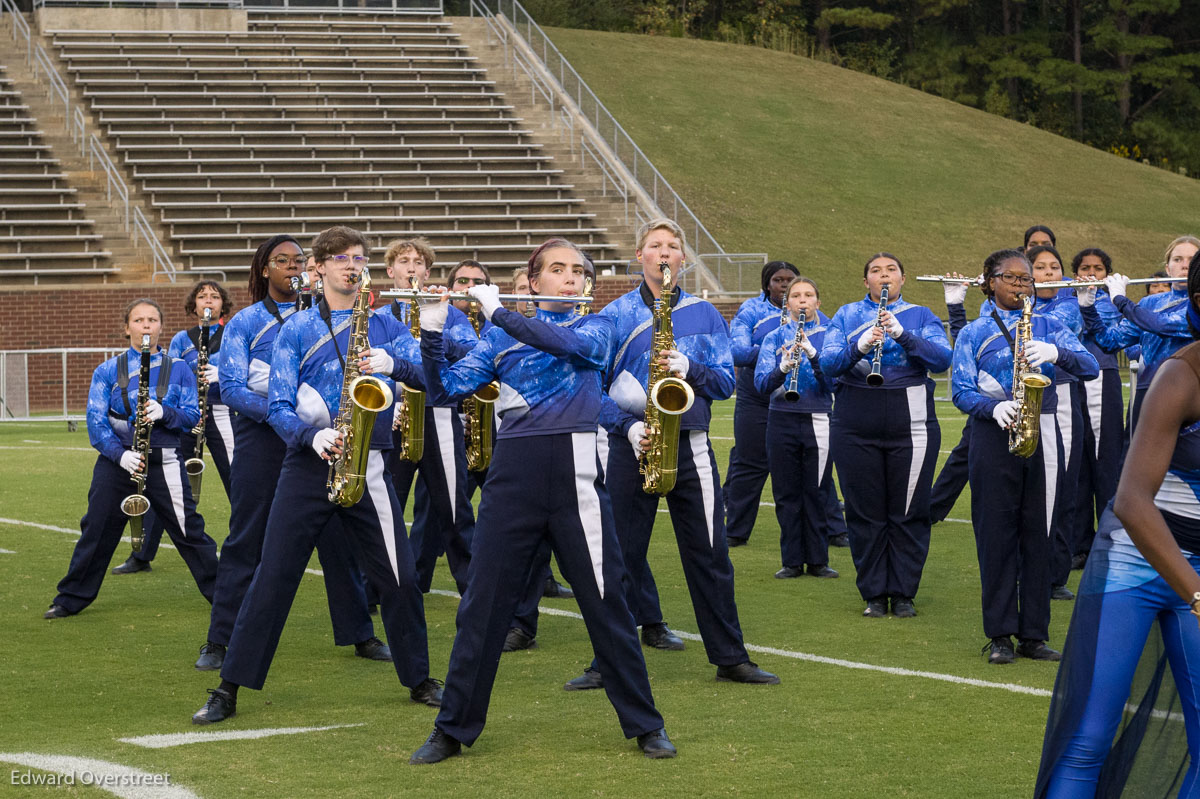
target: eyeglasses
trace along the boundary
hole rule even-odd
[[[358,267],[365,267],[368,263],[370,259],[366,256],[350,256],[342,254],[330,256],[325,259],[326,264],[331,262],[338,266],[345,266],[351,263]]]
[[[1011,273],[1006,272],[995,276],[1008,285],[1013,286],[1033,286],[1035,281],[1032,276],[1027,274]]]
[[[268,263],[278,268],[285,268],[292,265],[305,266],[307,262],[307,258],[303,255],[291,256],[283,255],[279,255],[269,259]]]
[[[455,278],[454,285],[482,285],[486,283],[485,279],[465,276],[459,276]]]

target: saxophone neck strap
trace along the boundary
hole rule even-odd
[[[284,318],[280,313],[277,303],[267,294],[262,301],[264,306],[273,317],[282,325],[284,322]]]
[[[346,361],[337,345],[335,332],[332,325],[331,318],[331,309],[323,297],[318,304],[319,313],[321,318],[326,325],[330,333],[332,345],[344,372],[346,365]]]
[[[1008,343],[1009,347],[1015,352],[1016,346],[1013,336],[1010,332],[995,308],[992,308],[990,313],[991,317],[995,322]]]

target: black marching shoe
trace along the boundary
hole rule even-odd
[[[672,651],[679,651],[685,648],[683,640],[670,630],[665,623],[660,622],[656,624],[644,625],[641,632],[642,644],[658,649]]]
[[[1015,660],[1015,654],[1010,636],[1001,636],[990,639],[992,640],[982,648],[982,653],[987,655],[988,662],[991,664],[1012,664]]]
[[[575,596],[572,589],[557,582],[552,575],[546,581],[543,592],[543,598],[550,598],[569,599]]]
[[[778,684],[782,681],[777,675],[764,671],[751,661],[747,661],[740,664],[729,666],[718,666],[716,680],[722,682],[737,682],[751,684]]]
[[[801,577],[804,573],[803,566],[799,567],[785,566],[776,572],[773,576],[777,579],[789,579]]]
[[[532,649],[537,647],[536,639],[520,628],[512,627],[508,632],[501,652],[513,652],[528,649]]]
[[[132,555],[120,565],[111,570],[111,574],[118,575],[130,574],[144,571],[151,571],[152,567],[150,563],[139,559]]]
[[[209,698],[205,705],[191,717],[193,724],[205,725],[219,722],[236,715],[236,698],[225,689],[208,689]]]
[[[210,641],[200,648],[200,656],[195,664],[195,669],[203,671],[218,671],[222,667],[227,650],[226,646],[214,643]]]
[[[52,619],[65,618],[75,614],[58,604],[51,604],[48,609],[43,615],[43,619]]]
[[[731,548],[736,547],[744,546],[748,543],[748,539],[737,537],[727,537],[727,547]]]
[[[637,744],[646,757],[652,759],[675,758],[678,752],[663,728],[655,731],[637,736]]]
[[[898,618],[911,618],[917,615],[912,599],[907,597],[899,596],[895,596],[891,598],[891,611],[894,616]]]
[[[829,545],[842,548],[846,548],[850,547],[848,533],[844,532],[833,536],[829,540]]]
[[[378,661],[392,662],[392,655],[389,647],[376,637],[372,637],[356,644],[355,645],[355,656],[363,658]]]
[[[1042,661],[1061,661],[1061,653],[1047,646],[1046,642],[1032,639],[1021,639],[1018,644],[1015,651],[1018,656],[1030,659]]]
[[[1078,553],[1072,556],[1071,570],[1082,570],[1086,564],[1088,553]]]
[[[1068,588],[1064,585],[1059,586],[1053,586],[1051,590],[1051,600],[1072,600],[1075,598],[1075,594]]]
[[[564,690],[571,691],[590,690],[603,688],[603,680],[598,670],[588,667],[581,676],[573,679],[564,684]]]
[[[882,618],[886,617],[888,609],[888,597],[883,596],[873,598],[868,601],[867,606],[862,615],[868,618]]]
[[[413,765],[438,763],[450,757],[461,754],[461,743],[436,727],[426,741],[410,758],[409,763]]]
[[[432,678],[426,678],[423,682],[410,690],[410,697],[413,702],[422,703],[432,707],[441,707],[443,697],[442,682]]]
[[[816,565],[808,564],[808,575],[820,578],[837,578],[841,575],[827,564]]]

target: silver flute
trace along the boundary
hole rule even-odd
[[[1103,286],[1103,280],[1064,280],[1034,283],[1035,288],[1076,288],[1092,286]],[[982,275],[972,278],[952,278],[936,275],[918,275],[917,280],[923,282],[936,282],[952,284],[982,285],[983,281]],[[1188,281],[1186,277],[1149,277],[1147,278],[1135,278],[1128,281],[1129,285],[1137,285],[1159,283],[1180,283]]]
[[[414,301],[438,301],[444,297],[452,301],[462,301],[478,302],[477,298],[465,292],[450,292],[442,293],[397,289],[380,292],[380,297],[387,298]],[[498,294],[497,299],[503,302],[550,302],[575,304],[592,303],[594,298],[586,295],[561,296],[518,294]]]

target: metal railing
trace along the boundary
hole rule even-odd
[[[151,253],[153,263],[152,282],[164,275],[171,283],[176,281],[176,267],[141,209],[131,204],[129,190],[121,174],[95,134],[87,135],[86,119],[83,110],[72,103],[69,90],[54,62],[43,47],[34,41],[28,24],[12,0],[0,0],[0,6],[12,19],[13,39],[19,42],[23,39],[26,45],[26,57],[35,77],[47,86],[53,108],[62,104],[65,127],[73,142],[79,145],[81,154],[88,156],[89,170],[94,171],[98,162],[106,177],[106,194],[111,204],[114,193],[120,201],[123,214],[123,227],[126,233],[131,233],[134,246],[142,238]],[[88,0],[78,2],[63,0],[58,5],[92,5]],[[46,5],[48,0],[35,0],[35,8]],[[173,2],[200,3],[206,0],[173,0]]]
[[[125,349],[117,348],[61,348],[14,350],[0,351],[0,422],[57,421],[78,421],[85,418],[85,410],[71,410],[72,394],[78,408],[85,408],[90,377],[95,366]],[[70,382],[69,357],[79,355],[92,356],[82,365],[77,364],[76,373],[80,378],[79,384],[73,392]],[[42,359],[45,363],[36,380],[31,380],[29,367],[32,355],[35,363]],[[54,385],[50,364],[57,360],[61,392]],[[42,394],[31,399],[30,392],[31,385]],[[35,407],[46,411],[34,413]],[[51,411],[52,404],[59,407]]]
[[[604,177],[611,182],[613,173],[626,172],[645,195],[644,199],[659,213],[675,220],[684,230],[699,267],[686,277],[694,279],[696,290],[702,285],[701,278],[706,276],[721,286],[725,285],[718,275],[723,271],[740,289],[743,266],[752,262],[760,265],[766,262],[766,253],[742,254],[727,254],[719,243],[604,105],[566,58],[517,0],[469,0],[469,14],[482,16],[488,24],[490,33],[496,35],[506,47],[506,57],[512,58],[528,73],[533,72],[507,53],[519,53],[509,40],[508,29],[521,39],[542,65],[559,90],[574,106],[579,116],[587,122],[601,147],[594,147],[586,154],[598,161],[601,154],[609,165]],[[635,202],[635,213],[641,222],[646,219]],[[531,75],[535,85],[540,82]],[[753,282],[757,286],[757,272]]]
[[[33,5],[35,10],[47,7],[124,8],[251,9],[305,10],[318,11],[328,9],[369,13],[375,11],[434,13],[443,14],[443,0],[273,0],[188,0],[34,0]]]

